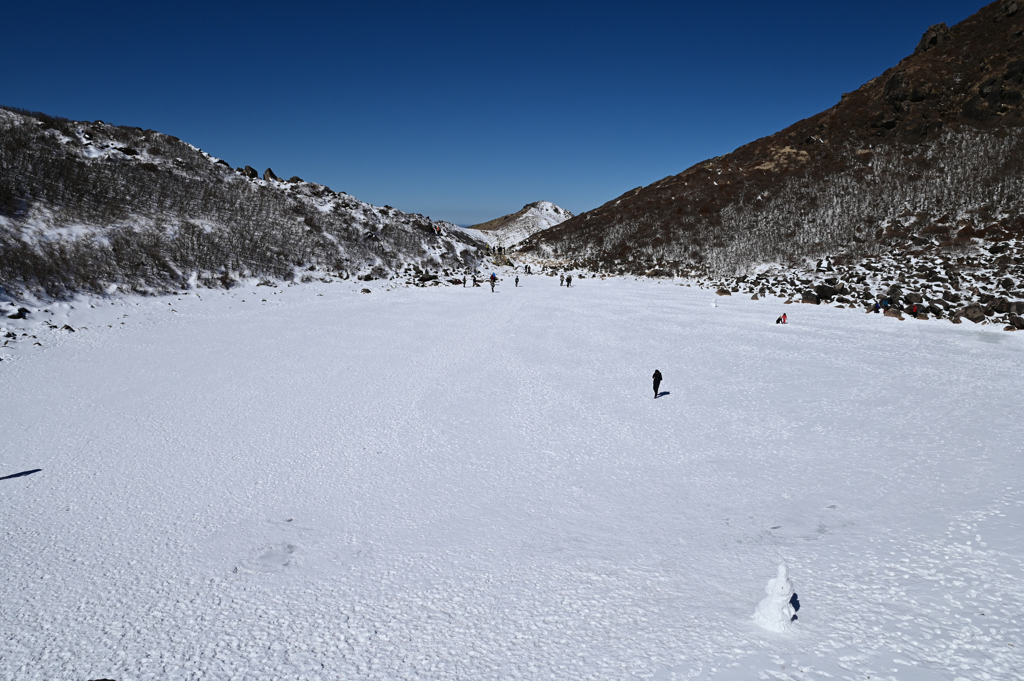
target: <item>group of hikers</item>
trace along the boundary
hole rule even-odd
[[[488,278],[491,288],[493,293],[497,282],[497,277],[496,273],[492,273]],[[480,287],[479,281],[476,275],[474,274],[471,279],[472,287]],[[465,289],[467,284],[467,280],[464,275],[462,279],[462,284]],[[516,279],[517,286],[518,284],[518,276]]]
[[[894,306],[888,298],[884,298],[880,301],[876,301],[870,311],[870,312],[877,313],[891,308],[898,309],[898,307]],[[914,318],[918,318],[920,310],[919,306],[915,303],[910,308],[909,312]]]
[[[567,275],[560,275],[560,286],[570,287],[572,283],[572,274]],[[495,292],[495,288],[498,278],[496,273],[494,272],[486,279],[490,284],[492,293]],[[474,274],[471,279],[472,287],[480,287],[478,277]],[[531,274],[532,272],[530,265],[524,265],[524,274]],[[462,284],[464,288],[467,287],[467,278],[464,274],[462,278]],[[514,280],[515,287],[518,287],[520,280],[518,273]]]

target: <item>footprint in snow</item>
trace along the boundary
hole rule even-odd
[[[297,560],[296,552],[298,547],[294,544],[288,543],[282,543],[258,548],[258,555],[254,558],[244,561],[232,571],[236,573],[273,573],[280,572],[296,564]]]

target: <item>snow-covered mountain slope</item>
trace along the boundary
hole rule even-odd
[[[520,211],[483,223],[471,226],[470,229],[479,231],[493,246],[512,247],[532,235],[561,223],[573,217],[572,213],[550,202],[540,201],[525,205]]]
[[[16,297],[27,291],[59,296],[76,291],[102,292],[113,286],[145,292],[178,290],[184,285],[228,286],[242,278],[263,277],[291,280],[310,267],[342,276],[387,277],[410,266],[428,270],[476,268],[482,244],[459,227],[395,209],[370,205],[342,192],[296,177],[283,181],[268,167],[261,176],[249,166],[232,169],[228,163],[174,137],[149,130],[62,119],[35,113],[0,108],[0,289]]]
[[[862,311],[729,297],[655,281],[579,278],[567,289],[550,276],[521,276],[518,289],[504,275],[497,288],[398,288],[381,281],[191,291],[162,298],[77,299],[50,308],[52,326],[29,320],[0,320],[9,332],[34,334],[42,344],[0,351],[0,525],[4,538],[0,557],[0,679],[45,679],[697,679],[703,681],[860,679],[1017,681],[1024,666],[1024,473],[1019,454],[1024,435],[1024,336],[988,327],[866,316]],[[802,606],[787,633],[766,632],[752,618],[781,562]],[[666,395],[653,400],[650,376],[658,368]]]

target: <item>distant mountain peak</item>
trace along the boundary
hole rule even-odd
[[[497,245],[512,246],[533,235],[560,224],[574,216],[571,212],[548,201],[538,201],[526,205],[515,213],[472,226],[468,229],[479,230],[487,238]]]

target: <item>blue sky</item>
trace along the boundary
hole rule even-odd
[[[326,184],[364,200],[463,224],[488,220],[537,200],[549,200],[578,213],[779,129],[828,107],[911,52],[929,24],[960,22],[983,5],[959,0],[866,0],[854,3],[790,2],[597,2],[438,3],[400,2],[7,3],[0,47],[0,103],[67,117],[150,128],[180,137],[237,166],[247,165]]]

